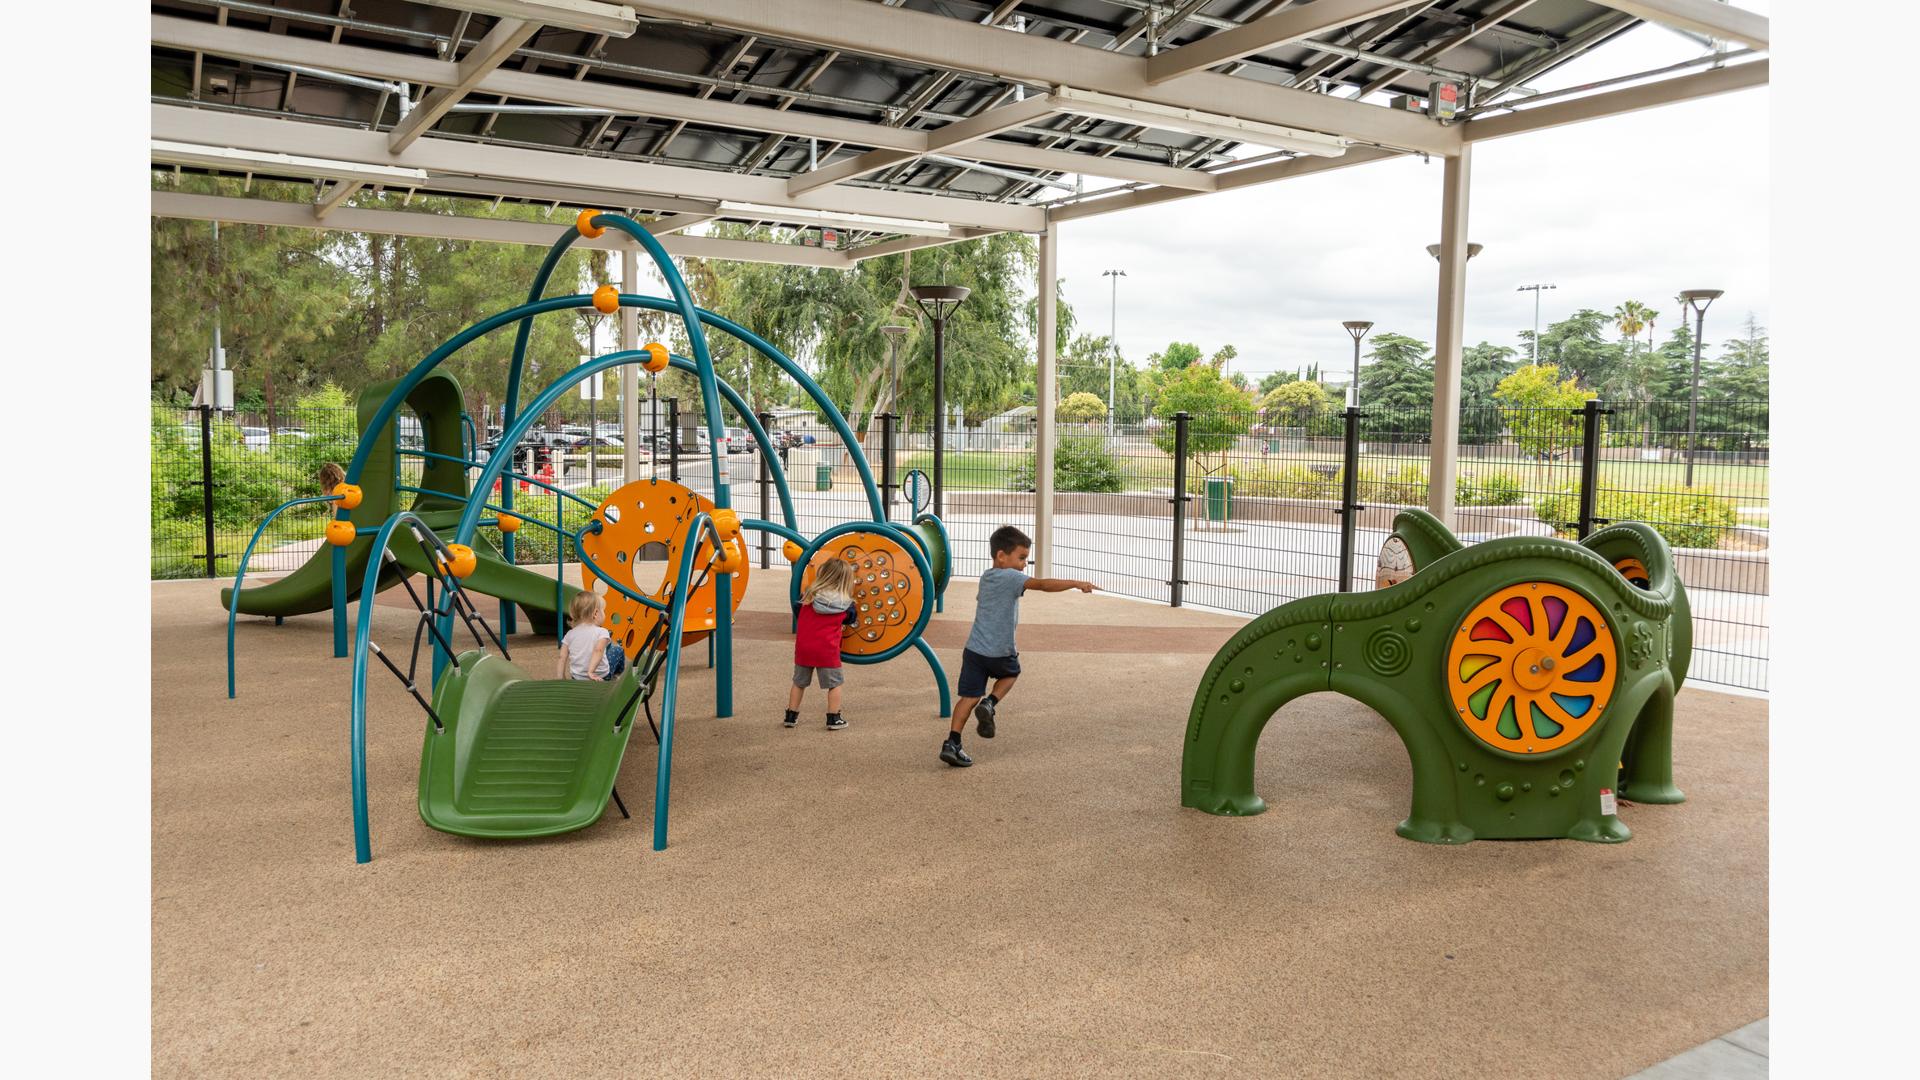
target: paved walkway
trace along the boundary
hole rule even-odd
[[[1769,1076],[1769,1018],[1762,1019],[1703,1044],[1633,1075],[1627,1080],[1762,1080]]]

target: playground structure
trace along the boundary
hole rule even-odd
[[[400,379],[367,388],[359,406],[361,435],[343,484],[322,496],[290,500],[262,519],[222,600],[228,610],[228,690],[233,696],[235,623],[239,611],[276,618],[330,610],[335,657],[351,655],[351,767],[356,861],[371,860],[365,752],[368,657],[378,657],[427,713],[420,777],[420,816],[435,829],[477,837],[531,837],[582,829],[604,814],[636,715],[644,709],[659,745],[654,815],[654,848],[665,848],[681,646],[706,638],[716,672],[716,714],[732,715],[731,618],[750,576],[744,529],[781,537],[795,600],[812,568],[828,557],[855,563],[860,620],[842,635],[845,661],[878,664],[913,649],[926,659],[938,689],[941,717],[951,710],[946,677],[922,632],[942,599],[952,565],[940,519],[915,507],[906,523],[892,522],[863,454],[851,454],[873,518],[836,525],[810,539],[801,534],[777,451],[746,401],[715,374],[705,338],[709,328],[734,336],[795,378],[849,449],[861,445],[841,413],[798,364],[751,331],[696,306],[660,241],[628,217],[588,210],[552,245],[522,305],[478,322],[445,342]],[[660,479],[630,481],[596,504],[511,468],[516,449],[542,414],[575,384],[630,363],[655,373],[673,366],[698,378],[713,467],[712,498]],[[521,407],[521,377],[533,316],[586,307],[609,315],[629,306],[679,316],[693,356],[678,356],[659,344],[604,355],[562,374]],[[513,662],[507,645],[518,604],[538,634],[564,633],[566,604],[581,588],[605,593],[608,629],[630,657],[627,672],[609,683],[536,678]],[[511,324],[517,326],[499,447],[483,464],[473,459],[457,383],[438,366],[470,342]],[[543,297],[552,272],[577,238],[598,236],[619,229],[646,250],[667,282],[670,298],[622,293],[606,284],[586,295]],[[284,580],[249,589],[243,584],[254,545],[273,519],[294,505],[331,504],[325,548]],[[780,498],[781,522],[741,518],[731,505],[724,459],[723,400],[755,440]],[[394,584],[402,584],[420,613],[406,670],[371,640],[373,597]],[[586,524],[572,531],[514,506],[515,484],[535,486],[590,508]],[[554,532],[562,552],[551,580],[514,565],[515,535],[526,523]],[[425,447],[400,448],[395,420],[403,403],[421,417]],[[420,484],[401,484],[397,461],[407,454],[424,459]],[[472,598],[477,592],[501,601],[497,635]],[[431,701],[415,680],[422,643],[430,650]],[[638,567],[664,559],[669,572],[660,582],[646,582]],[[455,617],[471,632],[476,649],[454,651]],[[579,586],[564,581],[569,543],[579,568]],[[357,598],[359,610],[350,645],[346,608]],[[407,579],[415,573],[425,578],[424,596]],[[497,548],[478,530],[499,529]]]
[[[1276,607],[1235,634],[1212,660],[1196,692],[1186,730],[1181,783],[1182,805],[1218,815],[1256,815],[1267,807],[1253,789],[1255,746],[1268,720],[1290,700],[1312,692],[1335,691],[1379,711],[1402,739],[1412,764],[1412,810],[1396,831],[1406,838],[1433,843],[1462,843],[1476,839],[1563,838],[1620,843],[1632,833],[1615,815],[1616,797],[1649,804],[1684,801],[1672,778],[1672,712],[1691,654],[1690,612],[1666,542],[1648,525],[1622,522],[1578,541],[1511,536],[1465,548],[1439,520],[1422,510],[1398,514],[1387,544],[1410,575],[1373,593],[1311,596]]]

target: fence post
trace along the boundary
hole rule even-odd
[[[1596,516],[1600,438],[1600,416],[1612,414],[1612,410],[1602,409],[1600,399],[1589,399],[1574,413],[1582,418],[1582,456],[1579,487],[1579,500],[1577,534],[1582,540],[1591,533],[1594,525],[1611,523]]]
[[[763,521],[771,521],[771,510],[770,495],[772,466],[769,458],[773,451],[771,434],[767,446],[761,448],[759,475],[760,516]],[[760,529],[760,568],[764,570],[770,567],[770,533]],[[760,412],[758,418],[762,431],[770,431],[775,417],[771,412]]]
[[[878,415],[882,429],[881,489],[883,516],[890,521],[894,504],[894,493],[898,486],[895,472],[897,425],[898,416],[889,411]]]
[[[1183,600],[1184,572],[1184,528],[1185,506],[1188,500],[1186,467],[1191,415],[1185,411],[1175,412],[1173,419],[1175,428],[1174,451],[1174,475],[1172,553],[1170,583],[1170,607],[1180,607]]]
[[[216,578],[216,546],[214,512],[214,490],[211,458],[212,446],[211,428],[212,404],[201,406],[201,440],[204,534],[206,569],[206,578]]]
[[[1338,592],[1352,592],[1352,569],[1355,555],[1358,514],[1366,508],[1357,503],[1358,452],[1358,421],[1363,415],[1357,407],[1349,406],[1344,411],[1344,421],[1341,507],[1335,512],[1341,516],[1338,558]]]
[[[677,397],[668,397],[666,401],[668,406],[668,423],[666,431],[666,443],[669,460],[669,479],[677,483],[680,479],[680,474],[677,449],[678,435],[678,409],[679,403]]]

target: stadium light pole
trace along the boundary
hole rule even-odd
[[[1111,278],[1110,301],[1109,370],[1109,392],[1107,400],[1107,433],[1110,438],[1113,433],[1116,382],[1115,377],[1117,358],[1117,287],[1118,279],[1127,275],[1124,270],[1111,269],[1103,272],[1101,276]]]
[[[947,285],[916,285],[908,290],[934,325],[934,410],[932,496],[931,509],[935,516],[943,516],[943,480],[944,430],[946,422],[944,392],[944,337],[946,322],[971,291],[968,287]]]
[[[1516,291],[1526,292],[1531,290],[1535,295],[1535,307],[1534,330],[1532,342],[1533,351],[1532,363],[1537,366],[1539,362],[1538,346],[1540,311],[1540,295],[1543,290],[1552,290],[1557,287],[1550,283],[1536,283],[1519,287]]]
[[[1692,488],[1697,434],[1697,411],[1705,312],[1713,301],[1723,295],[1723,290],[1711,289],[1682,290],[1676,300],[1694,313],[1696,323],[1693,346],[1692,370],[1688,420],[1688,434],[1685,487]]]
[[[1374,324],[1369,321],[1350,320],[1343,322],[1343,326],[1352,337],[1354,347],[1351,384],[1349,388],[1348,405],[1356,408],[1359,403],[1358,396],[1361,342]]]

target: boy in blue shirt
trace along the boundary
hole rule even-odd
[[[1014,526],[1002,526],[989,538],[993,564],[980,578],[976,613],[963,655],[951,730],[942,746],[939,759],[953,767],[968,767],[974,762],[961,748],[961,737],[969,711],[975,717],[977,734],[989,740],[995,736],[995,708],[1010,692],[1020,671],[1015,641],[1019,602],[1025,591],[1063,592],[1076,589],[1089,593],[1096,587],[1089,581],[1037,578],[1025,574],[1032,540]],[[990,694],[987,689],[988,678],[995,680]]]

